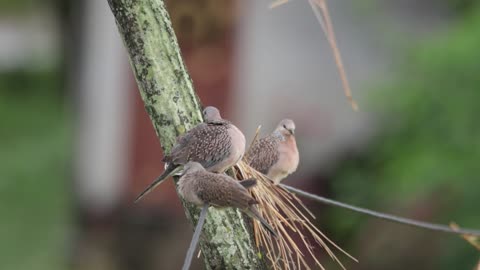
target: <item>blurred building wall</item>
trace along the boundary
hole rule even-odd
[[[86,0],[84,4],[84,10],[82,20],[80,43],[78,47],[79,59],[79,68],[74,76],[77,76],[75,88],[78,107],[78,121],[76,131],[76,144],[75,173],[76,177],[75,188],[81,206],[89,211],[93,211],[99,214],[111,211],[120,200],[127,180],[129,154],[128,149],[128,137],[131,124],[131,81],[125,49],[119,35],[110,10],[106,1]]]
[[[50,68],[56,64],[59,59],[57,53],[60,48],[60,28],[55,17],[54,11],[45,8],[19,15],[4,16],[0,17],[0,35],[3,39],[0,43],[0,71],[23,68],[28,69],[45,69]]]

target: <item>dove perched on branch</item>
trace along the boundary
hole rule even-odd
[[[277,184],[291,173],[295,172],[299,163],[299,155],[294,134],[295,132],[295,125],[293,121],[289,119],[283,119],[272,133],[267,136],[255,141],[246,154],[245,160],[251,167],[264,174],[271,179]]]
[[[222,118],[218,109],[214,107],[210,106],[203,109],[203,114],[205,122],[199,124],[184,134],[178,137],[176,143],[169,154],[164,157],[163,161],[168,164],[163,174],[156,178],[137,198],[134,202],[138,201],[175,172],[179,165],[184,165],[190,161],[194,161],[199,163],[208,171],[218,173],[222,173],[237,163],[243,157],[245,150],[245,138],[242,132],[230,122]]]
[[[235,180],[229,176],[222,174],[218,174],[209,172],[203,168],[201,164],[196,162],[188,162],[185,166],[178,184],[178,189],[179,193],[185,200],[198,206],[203,206],[207,204],[212,206],[221,208],[228,207],[238,208],[249,216],[258,220],[272,235],[277,236],[275,230],[263,219],[253,205],[258,203],[249,193],[247,189],[256,185],[256,180],[252,178],[240,181]]]

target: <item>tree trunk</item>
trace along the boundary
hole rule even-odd
[[[131,65],[135,75],[146,110],[150,117],[165,153],[168,153],[175,142],[176,137],[194,126],[201,121],[201,105],[193,89],[192,83],[182,59],[176,37],[173,30],[168,13],[162,0],[108,0],[111,9],[115,17],[120,34],[128,51]],[[205,263],[207,269],[266,269],[265,263],[258,254],[251,232],[251,226],[250,221],[246,221],[238,210],[229,209],[221,210],[210,208],[204,228],[200,243]],[[200,211],[197,207],[183,202],[186,214],[192,223],[196,223]]]

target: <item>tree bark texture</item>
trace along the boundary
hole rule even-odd
[[[194,91],[192,83],[182,59],[177,41],[168,13],[162,0],[107,0],[115,17],[118,28],[128,52],[131,64],[146,110],[150,117],[165,153],[168,153],[175,142],[176,137],[194,126],[201,121],[201,105]],[[243,216],[240,211],[231,209],[220,210],[210,207],[200,243],[205,263],[207,269],[265,269],[265,263],[256,247],[251,232],[249,220],[244,220]],[[200,212],[198,208],[183,201],[186,215],[195,224]]]

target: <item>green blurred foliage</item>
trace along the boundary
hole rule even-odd
[[[1,125],[0,142],[0,269],[64,269],[66,252],[67,204],[67,187],[71,152],[68,120],[59,89],[60,74],[53,72],[31,72],[22,70],[0,74],[0,121]]]
[[[0,0],[0,14],[7,15],[18,15],[31,12],[35,12],[36,10],[44,8],[49,9],[54,5],[59,3],[69,1],[67,0],[10,0]]]
[[[474,0],[446,0],[449,5],[452,9],[457,11],[461,13],[466,12],[467,12],[471,9],[474,8],[476,1]]]
[[[0,13],[5,14],[13,14],[11,13],[17,14],[22,13],[26,11],[34,9],[34,7],[38,6],[38,1],[32,0],[0,0]]]
[[[338,168],[332,187],[337,199],[389,212],[404,213],[405,209],[426,207],[433,210],[433,221],[444,223],[455,221],[463,226],[480,228],[480,89],[480,8],[468,11],[465,17],[440,37],[435,37],[413,47],[401,67],[397,78],[377,91],[374,99],[375,115],[382,119],[382,131],[372,142],[366,151],[347,160]],[[400,226],[387,227],[393,231],[389,236],[389,245],[393,248],[381,250],[381,254],[370,254],[377,262],[363,261],[363,269],[383,269],[397,257],[404,258],[395,266],[388,269],[426,269],[420,266],[412,267],[407,264],[413,255],[431,249],[429,266],[433,269],[473,269],[479,253],[458,238],[441,234],[432,234],[422,231],[422,235],[426,234],[439,241],[434,244],[428,242],[418,245],[414,245],[403,251],[394,248],[410,241],[408,235],[396,232],[402,230]],[[331,209],[330,214],[332,230],[355,246],[355,241],[363,240],[367,219],[348,212]],[[372,242],[362,243],[364,247],[372,243],[377,235],[382,235],[382,227],[391,226],[382,222],[379,230],[369,236]]]

